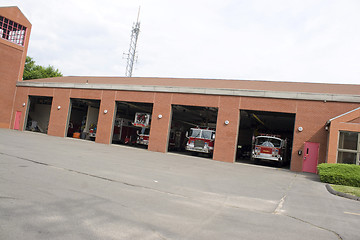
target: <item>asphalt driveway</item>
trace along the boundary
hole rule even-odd
[[[93,142],[74,139],[54,137],[36,133],[0,129],[0,239],[278,239],[360,239],[360,202],[331,195],[315,174],[294,173],[289,170],[243,164],[231,164],[190,156],[157,153],[122,146],[97,144]]]

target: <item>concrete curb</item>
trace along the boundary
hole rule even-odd
[[[336,191],[332,188],[330,184],[326,184],[326,187],[328,191],[332,194],[346,198],[358,201],[360,201],[360,197],[355,196],[348,194]]]

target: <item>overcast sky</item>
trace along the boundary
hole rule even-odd
[[[33,25],[28,53],[40,65],[52,65],[59,69],[65,76],[125,76],[126,60],[122,54],[128,52],[132,25],[136,20],[139,5],[141,5],[140,21],[141,25],[138,43],[138,61],[134,69],[133,76],[148,77],[170,77],[261,80],[360,84],[360,0],[198,0],[104,0],[100,1],[90,0],[31,0],[26,1],[14,0],[0,0],[0,6],[18,6]]]

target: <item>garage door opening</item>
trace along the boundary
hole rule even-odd
[[[151,120],[151,116],[153,107],[152,103],[123,102],[118,101],[116,104],[116,112],[114,122],[113,130],[112,143],[125,145],[137,147],[142,148],[147,148],[150,140],[149,138],[150,132]]]
[[[248,110],[240,110],[240,121],[236,159],[237,162],[261,164],[262,165],[268,166],[289,167],[291,162],[291,157],[293,138],[295,119],[295,114],[275,112],[256,111]]]
[[[52,97],[51,97],[29,96],[29,102],[28,107],[29,105],[28,113],[26,119],[26,128],[24,128],[28,131],[31,131],[43,133],[47,133],[48,129],[49,122],[52,102]]]
[[[189,155],[213,158],[212,157],[215,141],[216,123],[217,119],[218,109],[211,107],[186,106],[182,105],[172,105],[172,118],[171,127],[169,135],[168,147],[168,151]]]
[[[100,104],[100,100],[78,99],[71,99],[70,104],[68,129],[67,130],[67,137],[77,138],[94,141],[96,137],[97,124],[99,112]]]

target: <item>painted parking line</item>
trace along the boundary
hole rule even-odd
[[[343,212],[346,214],[356,215],[360,216],[360,213],[356,213],[348,212]]]

